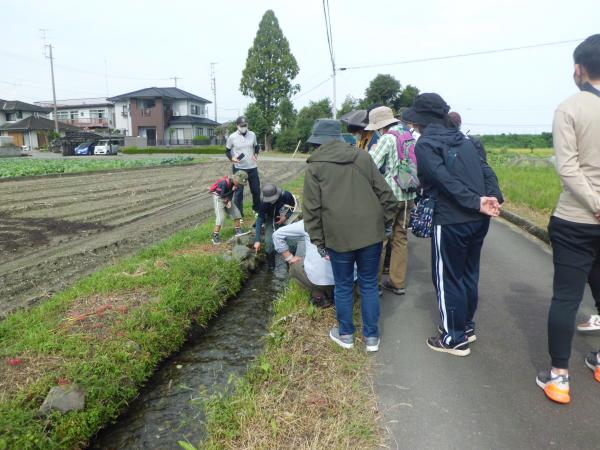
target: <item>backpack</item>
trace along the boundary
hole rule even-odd
[[[214,193],[221,194],[221,192],[217,192],[219,185],[222,181],[226,181],[227,187],[228,189],[231,188],[232,183],[231,179],[227,176],[223,176],[225,177],[219,179],[209,188],[209,192]]]
[[[394,130],[390,130],[387,134],[393,135],[396,139],[399,164],[399,172],[392,177],[396,183],[404,193],[414,193],[419,189],[420,183],[417,174],[417,166],[415,152],[415,140],[412,134],[408,131],[401,132]]]

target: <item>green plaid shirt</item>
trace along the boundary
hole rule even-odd
[[[376,166],[379,168],[386,165],[386,172],[385,179],[392,190],[396,198],[400,201],[405,201],[412,200],[416,197],[415,193],[404,193],[393,178],[399,172],[401,163],[398,157],[396,137],[390,134],[384,134],[378,141],[376,147],[369,152]],[[390,130],[394,130],[403,133],[406,131],[400,123],[390,128]]]

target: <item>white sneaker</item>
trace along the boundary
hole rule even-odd
[[[591,315],[588,321],[577,325],[577,329],[580,331],[589,331],[600,330],[600,315]]]

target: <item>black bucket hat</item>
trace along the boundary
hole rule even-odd
[[[312,129],[312,133],[307,142],[313,144],[325,144],[334,141],[338,141],[345,142],[341,133],[341,122],[333,119],[317,119]]]
[[[427,125],[437,120],[444,119],[447,115],[450,109],[449,105],[447,104],[439,94],[433,93],[424,93],[416,97],[412,107],[411,107],[402,113],[402,119],[407,122],[422,125]]]

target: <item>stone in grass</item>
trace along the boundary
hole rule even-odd
[[[232,255],[228,253],[226,253],[222,255],[222,258],[226,261],[232,261],[233,259]]]
[[[141,346],[136,342],[132,340],[129,340],[124,343],[126,349],[131,350],[134,352],[138,352],[141,350]]]
[[[79,384],[66,384],[52,387],[38,412],[41,415],[48,414],[53,410],[57,410],[66,413],[70,411],[79,411],[84,409],[85,399],[85,391]]]
[[[246,270],[250,272],[252,272],[256,271],[257,267],[257,259],[254,255],[250,255],[247,259],[242,262],[242,267]]]
[[[254,237],[255,239],[254,233],[250,233],[245,235],[233,238],[233,241],[235,244],[250,247],[252,247],[254,243]]]
[[[245,246],[237,245],[233,247],[232,251],[232,255],[235,260],[240,261],[241,261],[247,258],[250,254],[250,249]]]

